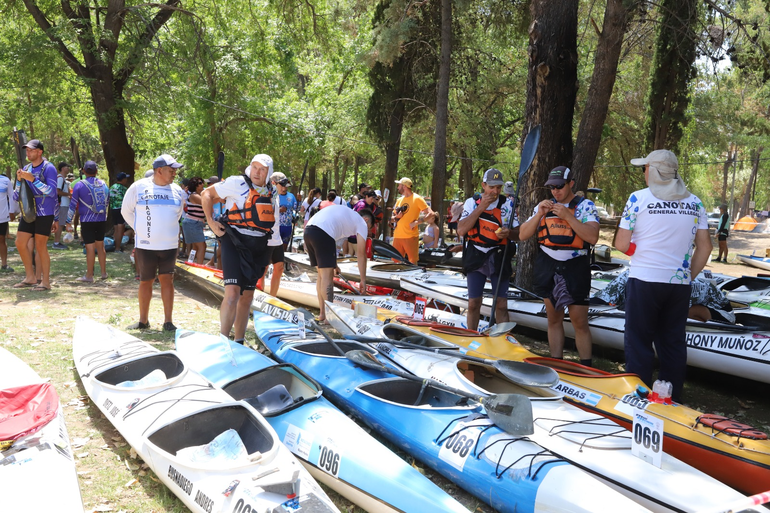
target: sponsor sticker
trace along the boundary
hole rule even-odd
[[[295,454],[308,461],[313,442],[313,435],[306,431],[292,424],[290,424],[284,437],[283,444]]]
[[[305,317],[303,312],[296,312],[297,323],[298,331],[298,335],[300,339],[306,339],[305,322]]]
[[[552,387],[555,391],[562,393],[567,398],[593,406],[597,405],[601,399],[601,395],[561,381],[559,383]]]

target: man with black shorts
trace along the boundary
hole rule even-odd
[[[345,239],[352,234],[356,236],[357,244],[357,259],[360,276],[360,290],[362,294],[366,289],[366,242],[368,233],[374,222],[373,216],[370,210],[364,209],[357,213],[343,205],[331,205],[319,211],[309,220],[304,232],[304,241],[311,265],[316,267],[318,272],[317,291],[320,308],[320,314],[318,320],[323,323],[326,319],[324,300],[333,301],[333,278],[337,265],[337,242]]]
[[[110,187],[110,195],[109,199],[110,205],[110,210],[114,231],[115,249],[116,253],[122,253],[122,239],[125,232],[125,221],[122,215],[121,210],[124,197],[127,189],[129,175],[123,172],[119,172],[116,177],[116,183]]]
[[[467,276],[468,291],[467,328],[477,330],[486,282],[490,280],[493,290],[499,285],[497,300],[495,305],[496,321],[506,323],[509,319],[507,294],[512,273],[511,259],[513,252],[508,251],[508,257],[503,261],[506,245],[517,238],[518,230],[510,229],[513,212],[513,203],[500,193],[503,186],[503,175],[499,170],[492,168],[484,173],[482,184],[483,193],[480,199],[469,198],[464,205],[457,228],[458,236],[465,237],[468,243],[463,254],[463,271]]]
[[[66,219],[66,228],[68,232],[72,230],[72,222],[76,209],[79,213],[81,222],[81,232],[86,251],[87,268],[85,276],[80,277],[75,281],[90,283],[94,281],[95,256],[98,255],[102,281],[107,279],[106,266],[106,255],[104,244],[107,214],[109,203],[109,190],[106,183],[96,177],[98,167],[94,161],[88,160],[84,165],[85,178],[77,182],[72,190],[71,201],[68,208]]]
[[[34,222],[28,223],[21,217],[19,223],[16,242],[18,252],[24,266],[26,275],[24,279],[12,287],[17,288],[31,287],[36,291],[46,291],[51,289],[50,276],[50,257],[47,245],[50,234],[58,228],[58,221],[59,205],[57,193],[57,171],[55,166],[43,158],[44,145],[40,140],[32,139],[25,146],[27,159],[30,164],[17,171],[17,182],[13,197],[13,201],[19,201],[22,179],[28,182],[33,192],[35,201],[36,218]],[[34,238],[34,250],[39,257],[40,269],[34,268],[32,252],[28,246],[28,242]],[[41,283],[37,283],[36,272],[41,275]]]
[[[150,328],[149,317],[149,308],[152,297],[152,288],[156,275],[160,284],[164,313],[163,331],[176,331],[172,321],[174,294],[173,276],[178,248],[179,232],[179,221],[184,209],[184,192],[177,184],[173,183],[177,170],[184,166],[165,153],[153,161],[153,174],[146,178],[137,181],[129,187],[124,197],[121,212],[127,224],[134,229],[136,264],[140,281],[138,296],[139,306],[139,321],[127,329],[146,329]]]
[[[562,359],[564,343],[564,307],[568,308],[570,320],[575,331],[575,340],[581,365],[592,366],[592,341],[587,318],[591,283],[590,264],[588,254],[589,247],[597,242],[599,234],[599,220],[597,211],[593,202],[573,193],[574,180],[572,171],[564,166],[558,166],[550,172],[545,186],[551,190],[553,198],[542,201],[536,206],[532,216],[520,226],[520,239],[525,240],[536,234],[540,247],[535,264],[534,292],[544,299],[548,323],[548,337],[551,357]]]
[[[243,344],[250,314],[252,301],[257,282],[262,275],[269,261],[269,255],[266,249],[275,224],[274,189],[267,178],[273,174],[273,159],[265,154],[258,154],[253,158],[247,173],[230,177],[205,189],[201,195],[203,209],[209,226],[219,240],[222,250],[222,266],[225,288],[224,296],[220,310],[220,333],[229,338],[232,328],[235,342]],[[228,212],[217,219],[213,218],[213,205],[223,199]]]
[[[284,269],[284,245],[281,233],[281,216],[276,215],[273,231],[267,244],[267,250],[269,254],[269,263],[272,264],[272,271],[270,289],[270,295],[276,296],[279,288],[281,279]],[[271,176],[270,180],[275,188],[274,201],[274,206],[275,212],[280,212],[281,190],[285,191],[287,179],[283,173],[279,172],[275,172]],[[264,279],[267,272],[267,267],[265,267],[265,272],[258,282],[257,286],[260,290],[264,290]],[[283,181],[284,185],[280,185]]]
[[[10,179],[6,176],[0,173],[0,260],[2,264],[0,268],[0,272],[13,272],[13,268],[8,266],[7,257],[7,244],[6,240],[10,219],[10,201],[12,188]]]

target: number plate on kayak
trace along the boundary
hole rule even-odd
[[[633,416],[632,439],[632,454],[647,462],[660,468],[662,463],[663,427],[663,422],[661,419],[651,415],[644,411],[636,409]]]
[[[454,427],[449,435],[445,435],[441,442],[441,447],[439,451],[439,458],[462,472],[466,461],[473,451],[477,440],[483,428],[487,427],[491,422],[477,421],[473,421],[473,424],[460,422]],[[466,427],[470,424],[473,427]]]

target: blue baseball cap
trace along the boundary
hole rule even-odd
[[[153,169],[157,169],[159,168],[168,166],[174,169],[178,169],[183,167],[183,165],[179,163],[171,156],[167,154],[163,154],[156,158],[153,163]]]

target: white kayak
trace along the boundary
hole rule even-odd
[[[186,366],[174,351],[160,351],[133,336],[81,316],[77,318],[73,343],[73,354],[78,374],[86,391],[94,403],[167,487],[192,511],[205,513],[256,511],[274,513],[293,511],[324,513],[339,511],[304,468],[281,442],[273,429],[253,407],[244,401],[235,401],[225,392]]]
[[[83,507],[73,454],[70,444],[58,395],[52,385],[45,382],[27,364],[0,346],[0,452],[0,503],[4,512],[83,512]]]
[[[764,310],[751,307],[736,311],[736,325],[712,321],[705,322],[688,320],[686,329],[688,365],[717,371],[763,382],[770,383],[770,318]],[[589,322],[593,343],[622,350],[624,346],[625,313],[611,306],[593,305],[589,309]],[[526,293],[520,293],[518,299],[509,294],[508,307],[510,320],[527,327],[547,332],[547,319],[544,305],[541,300],[527,299]],[[405,280],[405,289],[460,306],[467,303],[467,292],[454,287],[417,283]],[[481,310],[482,315],[491,315],[491,298],[484,298]],[[564,328],[566,337],[574,337],[574,330],[568,317],[565,317]]]
[[[527,438],[572,464],[585,470],[645,507],[653,511],[700,511],[716,504],[731,504],[746,497],[700,471],[665,453],[661,453],[661,467],[657,467],[632,454],[632,433],[607,418],[580,409],[563,401],[561,393],[545,386],[533,386],[527,363],[511,362],[514,373],[520,369],[522,380],[518,382],[508,379],[497,369],[490,364],[464,359],[462,354],[441,354],[430,350],[445,347],[450,353],[458,348],[434,335],[427,335],[404,325],[393,323],[385,325],[374,325],[363,335],[375,338],[412,341],[419,338],[427,351],[403,347],[384,342],[370,344],[381,354],[385,355],[396,364],[422,378],[430,378],[471,394],[520,394],[528,397],[532,406],[534,421],[534,433]],[[354,325],[349,325],[349,331],[357,329]]]
[[[770,301],[770,278],[766,277],[742,276],[723,283],[717,287],[721,290],[729,300],[747,303],[761,302],[765,303]]]
[[[747,265],[761,269],[770,271],[770,258],[761,257],[753,255],[740,255],[740,254],[736,256],[741,262]]]

